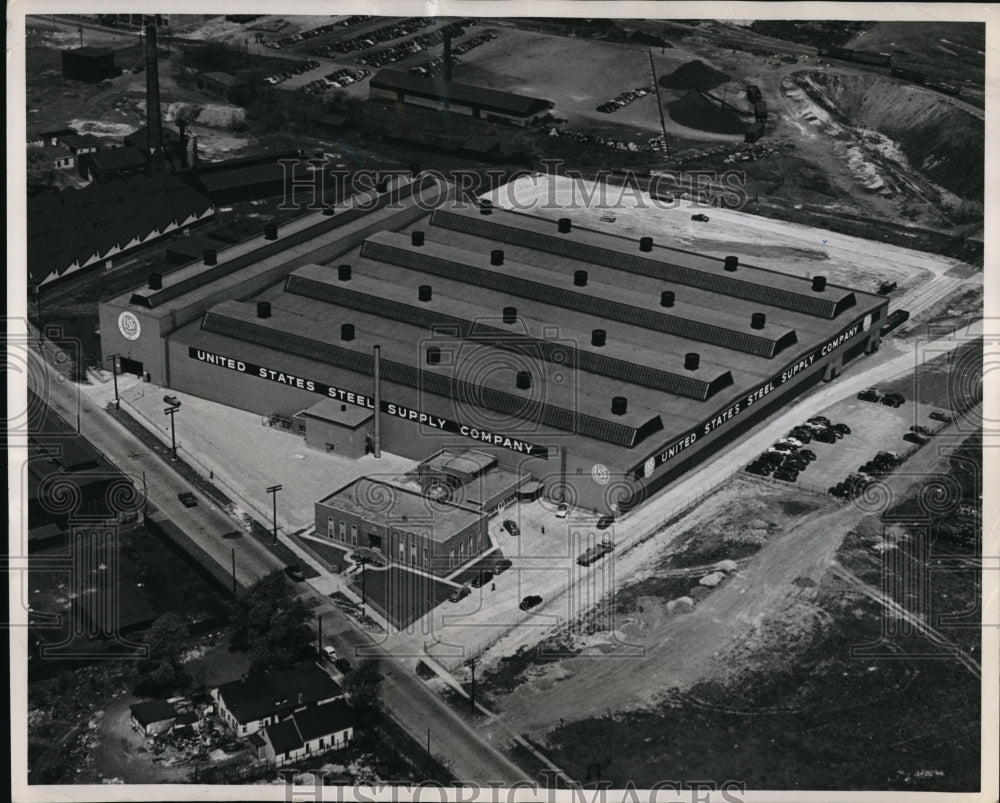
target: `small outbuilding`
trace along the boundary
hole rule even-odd
[[[132,727],[148,737],[168,732],[173,728],[178,715],[174,707],[164,700],[147,700],[130,706]]]

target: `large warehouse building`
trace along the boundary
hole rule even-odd
[[[119,355],[155,383],[265,415],[285,417],[312,443],[356,457],[360,444],[423,460],[447,448],[493,454],[501,464],[533,478],[545,495],[607,513],[637,504],[814,383],[834,378],[847,362],[877,349],[887,310],[886,298],[742,263],[738,255],[721,260],[670,248],[647,237],[634,239],[582,229],[569,218],[558,220],[450,201],[429,212],[428,201],[447,190],[422,176],[311,214],[256,239],[218,251],[101,305],[103,355]],[[323,428],[310,440],[310,426]]]

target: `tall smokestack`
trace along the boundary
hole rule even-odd
[[[380,345],[374,345],[373,350],[373,358],[374,366],[373,370],[374,384],[374,416],[373,439],[372,443],[373,449],[373,456],[380,459],[380,402],[381,398],[380,389]]]
[[[158,77],[157,46],[157,35],[155,23],[146,26],[146,89],[147,135],[146,148],[151,163],[155,165],[162,163],[163,151],[163,137]]]
[[[442,78],[444,82],[452,82],[452,55],[451,38],[450,34],[445,34],[443,39],[442,68]]]

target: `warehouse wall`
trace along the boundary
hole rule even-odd
[[[99,324],[101,341],[102,363],[105,367],[109,367],[108,358],[114,353],[143,363],[144,371],[149,373],[151,381],[158,384],[166,384],[166,359],[167,343],[162,334],[160,320],[140,308],[113,305],[105,303],[99,306]],[[124,337],[119,327],[119,316],[126,311],[132,312],[139,321],[140,327],[139,337],[133,341]]]

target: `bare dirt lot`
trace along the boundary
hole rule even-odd
[[[751,264],[808,277],[821,271],[830,281],[874,293],[882,280],[898,281],[896,299],[963,264],[957,260],[794,223],[788,223],[721,208],[707,209],[709,222],[691,221],[691,214],[700,210],[687,200],[653,203],[641,193],[609,185],[596,193],[590,182],[563,177],[526,176],[518,179],[491,195],[496,205],[554,219],[569,215],[581,226],[632,238],[648,235],[664,245],[723,257],[728,254],[744,255]],[[601,221],[602,215],[609,210],[617,217],[613,222]]]

